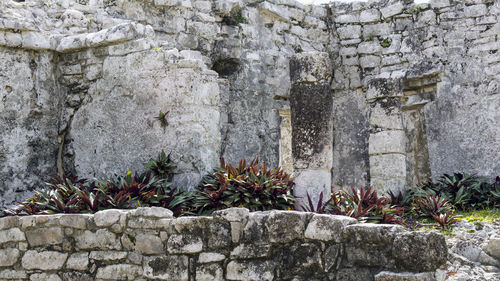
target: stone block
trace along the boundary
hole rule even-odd
[[[115,261],[124,260],[127,256],[127,252],[119,251],[91,251],[89,257],[91,259],[101,261]]]
[[[136,24],[132,23],[123,23],[94,33],[90,33],[86,36],[85,45],[88,47],[95,47],[121,42],[128,41],[134,39],[137,35]]]
[[[0,219],[0,230],[3,230],[16,227],[18,226],[18,217],[16,216],[9,216],[1,218]]]
[[[479,5],[465,6],[464,11],[466,17],[478,17],[486,15],[488,13],[488,9],[486,5],[484,4],[477,4]]]
[[[294,159],[294,169],[331,169],[333,156],[333,142],[332,138],[333,130],[332,112],[333,108],[333,99],[330,85],[325,81],[320,83],[293,83],[290,92],[290,102],[292,122],[292,152]]]
[[[232,240],[231,224],[223,219],[215,218],[207,223],[207,228],[204,234],[205,238],[207,242],[206,245],[208,249],[216,249],[228,247],[231,244]]]
[[[25,232],[28,242],[31,247],[54,245],[63,243],[64,234],[61,227],[52,227],[50,228],[40,228],[29,230]]]
[[[30,281],[59,281],[63,280],[56,274],[40,273],[36,273],[31,275],[30,276]]]
[[[377,41],[366,41],[368,42],[363,42],[358,45],[357,52],[359,54],[365,54],[363,55],[370,54],[374,54],[378,53],[382,51],[382,47],[380,43]]]
[[[393,30],[392,29],[391,25],[388,23],[381,23],[377,24],[365,25],[363,27],[363,38],[366,39],[370,39],[374,37],[381,36],[383,36],[391,34]]]
[[[163,219],[169,219],[173,218],[173,212],[165,208],[159,207],[139,207],[128,212],[132,216],[136,216],[149,217]]]
[[[240,244],[233,249],[230,254],[232,260],[233,259],[244,259],[261,258],[268,257],[270,253],[271,249],[271,245],[266,243],[267,244],[261,243],[250,243],[248,244]]]
[[[407,272],[399,273],[390,272],[386,271],[383,271],[375,275],[375,281],[436,281],[436,280],[434,276],[434,272],[412,273]]]
[[[0,267],[8,267],[14,265],[18,260],[20,256],[20,252],[18,249],[14,248],[8,248],[4,249],[0,249]]]
[[[386,6],[380,9],[380,11],[382,15],[383,18],[387,18],[392,17],[396,15],[401,14],[403,11],[404,7],[403,3],[399,2],[389,5]]]
[[[52,49],[52,47],[48,36],[47,35],[40,32],[27,31],[23,31],[22,34],[22,47],[27,49],[40,50],[47,50]]]
[[[432,232],[425,232],[413,231],[398,234],[393,243],[393,255],[396,260],[397,266],[402,270],[417,272],[434,271],[442,265],[446,263],[448,255],[448,250],[444,236],[434,231]]]
[[[398,225],[368,224],[356,224],[345,227],[344,233],[344,238],[347,242],[345,251],[348,264],[356,266],[375,266],[387,268],[395,268],[395,262],[392,253],[392,245],[395,238],[398,234],[405,231],[403,227]]]
[[[380,56],[368,55],[366,56],[362,56],[359,61],[360,62],[360,66],[364,69],[369,68],[373,68],[380,67],[381,61],[381,60]]]
[[[63,266],[66,261],[68,255],[67,253],[63,253],[52,251],[45,251],[39,252],[32,250],[28,250],[30,251],[25,252],[22,258],[22,262],[21,263],[24,269],[33,270],[31,269],[50,270],[60,270]]]
[[[370,173],[371,177],[377,177],[386,179],[393,178],[406,178],[406,156],[402,154],[383,154],[381,155],[376,155],[370,156]]]
[[[154,0],[154,5],[157,6],[175,7],[184,8],[192,8],[192,1],[190,0]]]
[[[302,170],[297,169],[294,171],[295,175],[294,197],[296,197],[296,206],[300,208],[308,206],[307,199],[308,193],[314,203],[318,202],[320,194],[323,193],[323,198],[329,198],[330,194],[331,184],[331,173],[329,169],[316,170],[312,169]]]
[[[135,236],[135,250],[141,252],[145,254],[160,254],[164,253],[164,248],[162,240],[159,235],[147,234],[139,234]]]
[[[305,228],[306,219],[308,214],[306,213],[294,211],[272,211],[269,215],[268,220],[265,225],[269,233],[270,237],[270,241],[276,243],[285,243],[290,242],[296,239],[302,238],[304,234]]]
[[[242,281],[253,280],[270,281],[274,280],[274,271],[276,264],[271,261],[257,260],[253,260],[251,261],[230,261],[227,266],[226,273],[226,279],[231,280],[237,280]]]
[[[359,25],[347,25],[349,26],[342,27],[337,29],[338,35],[339,33],[339,38],[343,40],[348,39],[357,39],[361,37],[361,26]]]
[[[7,280],[27,279],[28,277],[28,276],[25,270],[18,270],[10,269],[6,269],[4,270],[0,270],[0,279]]]
[[[290,60],[290,78],[292,83],[300,83],[304,82],[309,83],[313,83],[323,81],[327,81],[330,79],[332,71],[332,67],[328,53],[324,52],[302,52],[294,55]]]
[[[484,249],[486,253],[487,253],[491,256],[496,258],[496,259],[500,260],[500,236],[497,235],[490,238],[487,244]]]
[[[59,44],[56,48],[56,51],[64,53],[66,52],[70,52],[78,50],[86,47],[85,42],[86,38],[86,34],[79,34],[77,35],[73,35],[65,37],[60,40]]]
[[[87,270],[89,262],[89,253],[84,252],[86,253],[75,253],[70,256],[67,260],[65,268],[72,270],[81,270],[79,271]]]
[[[175,256],[162,256],[158,257],[154,256],[144,258],[144,262],[143,266],[144,270],[144,276],[148,278],[160,280],[183,281],[189,281],[189,257],[182,255],[177,255]]]
[[[114,250],[120,250],[121,246],[120,241],[115,234],[111,232],[106,229],[100,229],[95,232],[92,232],[88,230],[78,233],[74,236],[75,240],[75,247],[78,249],[91,249]]]
[[[16,242],[25,241],[26,239],[25,234],[18,228],[13,228],[9,229],[0,231],[0,245],[9,242]]]
[[[343,240],[343,230],[345,226],[358,223],[356,219],[348,217],[342,216],[338,216],[318,214],[314,214],[309,223],[306,229],[305,234],[305,238],[316,240],[319,240],[327,242],[333,241],[340,244]]]
[[[398,153],[405,154],[406,150],[406,136],[405,131],[401,130],[388,130],[370,134],[369,140],[369,155],[375,155],[393,153]]]
[[[125,264],[116,264],[97,268],[96,279],[101,279],[122,280],[135,280],[142,275],[143,271],[141,266]]]
[[[396,236],[405,231],[403,227],[399,225],[379,224],[353,224],[345,227],[343,234],[346,242],[353,244],[375,244],[392,245],[393,242]]]
[[[361,11],[359,18],[359,21],[362,23],[369,23],[378,22],[380,19],[380,14],[379,10],[375,9],[369,9]]]
[[[224,276],[223,269],[220,264],[204,264],[202,265],[198,265],[196,268],[196,280],[199,281],[225,281]]]
[[[212,252],[209,252],[205,253],[200,253],[198,257],[198,263],[210,263],[223,261],[226,257],[225,255],[218,253]]]
[[[92,215],[78,214],[63,214],[59,219],[59,225],[79,229],[86,229],[88,220],[92,217]]]
[[[169,236],[167,243],[167,247],[168,253],[173,254],[179,254],[183,253],[188,254],[192,254],[201,252],[203,248],[203,243],[202,239],[198,235],[186,234],[173,234]]]
[[[331,271],[332,269],[336,269],[341,265],[337,264],[341,261],[342,253],[342,244],[334,244],[325,249],[323,256],[324,264],[324,271],[327,272]]]
[[[377,191],[379,195],[388,195],[387,193],[390,191],[397,194],[400,191],[405,191],[407,186],[407,184],[406,177],[395,177],[389,178],[385,176],[373,176],[370,180],[370,184]]]
[[[129,218],[127,224],[128,228],[143,229],[164,229],[169,227],[171,222],[171,219],[159,219],[155,218],[138,216],[134,216]]]
[[[338,23],[342,24],[355,23],[359,23],[359,15],[351,14],[346,14],[342,15],[339,15],[335,17],[335,22]]]
[[[386,98],[384,99],[378,99],[370,104],[370,118],[369,123],[371,128],[389,130],[403,130],[402,118],[401,103],[400,98]]]
[[[323,272],[321,251],[318,245],[310,243],[295,243],[281,249],[282,257],[279,261],[279,269],[282,275],[283,280],[292,280],[298,277],[307,278],[307,280],[314,280],[314,277],[319,273]]]
[[[241,240],[244,242],[253,243],[261,243],[259,242],[266,243],[269,239],[269,234],[265,226],[268,218],[268,213],[262,212],[253,212],[249,214],[248,221],[243,230],[243,236]]]
[[[124,211],[112,209],[108,209],[110,210],[103,210],[95,213],[94,216],[94,221],[97,227],[107,227],[112,225],[116,223],[120,220],[120,216],[126,214]]]

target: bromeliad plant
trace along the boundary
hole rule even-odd
[[[193,192],[193,212],[197,214],[204,215],[209,214],[216,210],[232,207],[244,207],[254,211],[268,210],[272,209],[289,210],[294,208],[293,188],[294,184],[290,177],[281,168],[269,169],[264,161],[261,166],[259,159],[256,158],[247,165],[246,161],[242,160],[237,167],[225,163],[224,159],[221,159],[220,168],[213,173],[205,177],[197,188]]]
[[[191,199],[190,194],[173,187],[165,178],[170,178],[175,166],[170,165],[169,157],[166,157],[163,151],[157,160],[153,160],[149,163],[160,163],[155,165],[150,165],[151,170],[144,173],[134,175],[129,171],[126,176],[115,176],[109,179],[89,180],[85,179],[71,178],[64,176],[53,176],[50,182],[46,184],[46,188],[35,191],[35,196],[22,202],[18,202],[19,206],[3,211],[7,215],[22,215],[64,213],[90,213],[105,209],[115,208],[122,209],[151,206],[159,206],[167,208],[173,211],[175,215],[181,215],[189,208]]]

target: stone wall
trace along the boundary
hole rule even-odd
[[[334,118],[336,126],[334,156],[333,183],[342,186],[349,177],[366,175],[372,185],[380,190],[401,189],[424,181],[431,176],[435,179],[445,173],[451,173],[459,171],[488,176],[500,174],[499,162],[495,160],[500,154],[500,140],[497,133],[500,123],[499,106],[500,57],[497,53],[500,46],[499,1],[464,1],[432,0],[427,3],[415,4],[410,1],[377,1],[348,3],[334,2],[330,5],[331,15],[333,65],[337,66],[334,75],[335,102],[338,109]]]
[[[169,210],[160,208],[139,208],[134,210],[105,210],[92,215],[72,214],[0,218],[0,279],[35,280],[263,280],[435,280],[434,271],[447,260],[447,249],[444,237],[436,232],[410,232],[397,225],[359,224],[354,218],[287,211],[258,212],[250,213],[247,209],[235,208],[216,212],[213,217],[188,217],[174,218]]]
[[[25,129],[25,118],[18,115],[7,117],[8,100],[0,99],[0,117],[11,125],[6,131],[20,136],[3,141],[0,145],[0,174],[3,205],[26,197],[25,193],[16,192],[40,186],[49,174],[64,171],[83,176],[100,176],[112,173],[122,174],[129,169],[141,169],[141,165],[162,150],[172,151],[172,158],[179,166],[174,181],[183,188],[195,186],[202,175],[216,167],[220,156],[233,163],[243,158],[250,160],[257,155],[274,167],[279,161],[280,118],[277,110],[289,110],[288,99],[290,85],[288,56],[297,52],[324,50],[329,43],[326,21],[327,7],[312,7],[293,2],[248,0],[242,1],[142,1],[45,1],[33,0],[20,2],[1,0],[2,12],[0,19],[0,45],[10,71],[29,69],[29,54],[43,53],[48,59],[41,77],[54,85],[48,92],[54,101],[39,106],[45,113],[42,118],[55,118],[37,126],[34,132]],[[9,81],[15,77],[3,71],[0,75],[0,97],[10,96],[20,103],[20,97],[30,93]],[[168,124],[164,129],[155,118],[161,111],[169,111]],[[19,83],[29,85],[34,76],[18,77]],[[28,57],[23,61],[9,55],[22,52]],[[46,141],[29,144],[30,134]],[[44,93],[34,87],[33,95],[42,97]]]
[[[291,0],[109,0],[27,1],[0,0],[0,57],[4,63],[0,66],[0,127],[5,134],[0,138],[0,206],[24,198],[27,190],[40,186],[50,173],[65,171],[84,176],[96,176],[136,169],[162,149],[168,150],[179,165],[175,181],[179,186],[191,187],[224,156],[231,163],[259,156],[272,167],[284,162],[289,171],[294,165],[290,118],[290,58],[297,54],[316,52],[328,53],[332,68],[329,78],[332,100],[330,118],[331,124],[331,185],[344,188],[371,184],[381,191],[400,190],[445,173],[462,171],[487,176],[500,175],[499,104],[500,62],[498,52],[500,2],[491,0],[432,0],[428,3],[386,0],[346,3],[338,1],[322,6],[306,6]],[[169,112],[165,125],[155,118],[161,111]]]

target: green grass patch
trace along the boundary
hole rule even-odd
[[[500,220],[500,209],[496,208],[492,209],[487,209],[471,211],[465,211],[467,212],[460,211],[456,213],[457,217],[462,220],[466,220],[470,222],[483,222],[492,223],[496,221],[499,222]]]

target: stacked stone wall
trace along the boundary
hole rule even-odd
[[[359,224],[354,218],[287,211],[250,212],[246,209],[236,208],[219,211],[210,217],[187,217],[173,218],[171,211],[161,208],[140,208],[133,210],[106,210],[91,214],[44,215],[0,218],[0,280],[224,280],[435,280],[435,270],[446,261],[447,249],[444,237],[436,232],[411,232],[395,225]]]
[[[333,183],[341,187],[352,182],[351,177],[359,177],[364,174],[369,182],[380,190],[401,189],[421,183],[431,177],[435,179],[443,174],[460,171],[488,176],[494,176],[500,172],[498,164],[491,156],[500,154],[500,145],[497,132],[500,120],[497,108],[500,101],[499,96],[500,67],[498,54],[500,27],[498,19],[500,8],[498,1],[462,1],[436,0],[418,4],[401,1],[378,1],[346,3],[334,2],[330,5],[331,15],[333,65],[337,67],[334,74],[335,135]]]

